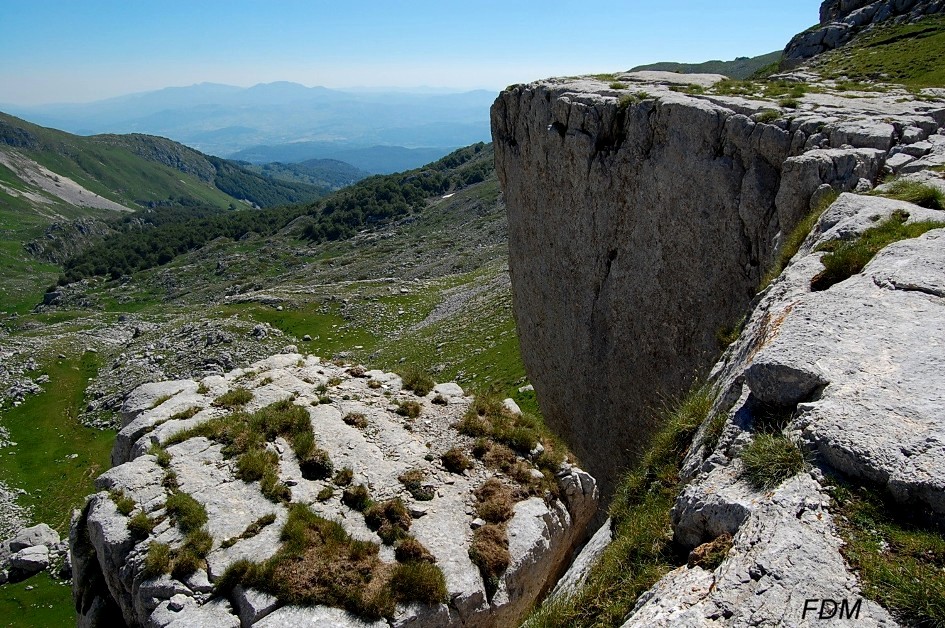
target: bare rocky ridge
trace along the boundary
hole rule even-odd
[[[130,393],[122,408],[122,425],[113,453],[114,467],[96,481],[100,490],[73,523],[71,539],[76,599],[82,625],[101,625],[110,617],[121,617],[129,626],[208,625],[468,626],[509,625],[520,619],[560,573],[598,506],[595,480],[581,470],[564,464],[557,475],[561,497],[527,497],[517,502],[507,526],[511,562],[491,597],[468,553],[476,522],[474,490],[496,474],[479,463],[463,474],[448,473],[439,462],[440,455],[453,446],[471,448],[473,440],[450,427],[463,414],[471,401],[456,384],[440,384],[424,398],[404,390],[398,375],[341,366],[292,353],[276,355],[245,368],[203,378],[147,384]],[[449,604],[400,606],[394,619],[367,624],[337,608],[285,606],[262,592],[237,587],[227,599],[214,595],[214,583],[236,559],[265,560],[279,550],[279,533],[287,518],[287,506],[265,499],[258,483],[236,479],[234,461],[224,457],[221,445],[199,435],[167,447],[168,468],[175,472],[180,488],[206,507],[213,544],[204,568],[180,581],[168,575],[147,578],[142,570],[150,541],[181,545],[181,531],[164,519],[145,540],[134,538],[128,528],[129,517],[120,513],[109,491],[122,491],[142,512],[159,519],[165,508],[164,470],[150,448],[180,432],[228,413],[212,401],[238,385],[253,391],[247,412],[287,398],[308,411],[317,445],[328,453],[336,469],[352,468],[352,484],[365,484],[375,500],[402,497],[414,519],[409,532],[428,549],[445,576]],[[379,541],[360,513],[341,503],[338,492],[325,500],[317,497],[332,481],[305,479],[292,449],[279,438],[271,446],[278,454],[279,479],[291,488],[291,502],[308,504],[319,515],[340,521],[347,532],[357,539]],[[433,499],[416,501],[397,478],[410,468],[425,471]],[[395,401],[419,401],[421,414],[414,420],[397,414]],[[240,537],[250,524],[269,512],[276,518],[255,535]],[[343,418],[350,413],[361,413],[367,426],[349,425]],[[393,563],[393,548],[381,545],[380,559]]]
[[[592,78],[553,79],[511,88],[500,95],[492,109],[497,171],[505,193],[509,216],[510,262],[515,314],[525,363],[547,421],[563,436],[609,493],[620,466],[629,464],[650,431],[648,412],[663,398],[685,390],[698,372],[708,370],[718,352],[717,333],[734,325],[747,309],[781,239],[829,188],[841,192],[868,191],[882,173],[911,171],[945,156],[945,136],[937,134],[945,120],[945,102],[916,101],[903,91],[845,97],[826,89],[805,96],[797,109],[786,112],[767,99],[683,94],[674,84],[712,84],[718,77],[648,73],[617,74],[616,87]]]

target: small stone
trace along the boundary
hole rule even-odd
[[[310,342],[312,341],[312,337],[308,334],[306,334],[302,337],[302,341],[305,342]]]
[[[483,527],[487,523],[481,518],[478,517],[470,522],[470,526],[473,530]]]
[[[173,596],[170,600],[168,604],[168,609],[175,612],[182,610],[185,606],[189,598],[185,594],[179,593]]]

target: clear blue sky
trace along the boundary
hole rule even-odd
[[[441,0],[119,0],[0,0],[0,103],[27,104],[89,101],[121,94],[209,81],[243,86],[280,80],[332,87],[375,86],[422,86],[495,89],[548,76],[613,71],[660,60],[693,62],[755,55],[782,48],[791,36],[817,22],[820,0],[624,0],[591,1]]]

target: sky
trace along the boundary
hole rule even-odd
[[[284,81],[338,88],[367,87],[491,89],[553,76],[620,71],[640,64],[662,61],[696,62],[758,55],[783,48],[791,36],[817,22],[820,0],[609,0],[605,2],[544,0],[332,0],[0,0],[0,103],[27,105],[57,102],[87,102],[124,94],[205,82],[247,86],[265,82]]]

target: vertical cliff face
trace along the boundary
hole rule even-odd
[[[836,191],[867,190],[883,169],[889,149],[906,137],[923,139],[938,126],[932,118],[889,100],[851,103],[825,95],[813,96],[818,104],[783,119],[775,103],[722,96],[692,96],[670,89],[670,81],[711,84],[720,77],[635,73],[616,77],[630,88],[616,89],[594,79],[557,79],[510,88],[501,94],[491,110],[496,164],[508,206],[513,297],[523,357],[546,419],[571,445],[608,492],[616,470],[632,462],[634,453],[647,441],[650,411],[666,396],[678,394],[711,365],[719,353],[717,333],[736,324],[746,311],[779,243],[830,184]],[[895,124],[875,120],[882,113],[899,115]]]

